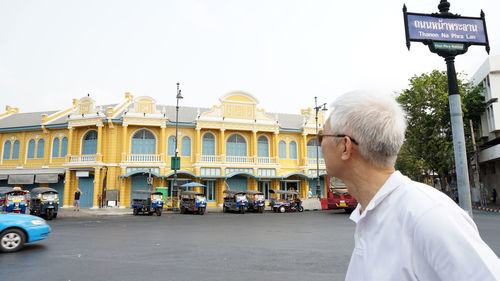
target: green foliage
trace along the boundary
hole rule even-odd
[[[434,70],[430,73],[425,73],[413,76],[409,81],[409,88],[402,91],[397,100],[407,112],[408,128],[406,134],[406,140],[398,156],[396,167],[411,178],[419,180],[430,172],[438,173],[442,179],[447,177],[454,164],[453,143],[448,96],[447,72]],[[480,121],[480,116],[484,110],[484,99],[480,93],[482,89],[473,87],[470,82],[464,82],[463,74],[458,74],[459,93],[462,97],[462,108],[465,119],[469,118],[476,122]],[[469,123],[464,120],[464,125]]]

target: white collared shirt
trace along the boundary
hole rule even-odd
[[[347,281],[359,281],[368,280],[372,281],[391,280],[397,281],[412,280],[423,280],[427,281],[440,280],[478,280],[483,281],[500,280],[500,260],[481,238],[474,222],[455,202],[441,192],[429,186],[410,180],[396,170],[372,199],[361,214],[359,204],[349,218],[356,222],[355,245],[346,277]]]

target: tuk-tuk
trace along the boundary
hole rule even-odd
[[[299,193],[294,191],[274,190],[270,190],[270,193],[279,194],[281,198],[271,198],[269,205],[273,210],[275,212],[281,212],[281,213],[294,211],[303,212],[302,202],[299,197]]]
[[[57,217],[59,201],[58,195],[58,191],[52,188],[46,187],[39,187],[31,190],[30,207],[30,215],[43,216],[48,220],[50,220]]]
[[[24,190],[18,190],[11,187],[0,187],[0,210],[5,212],[20,213],[25,214],[27,205],[28,205],[28,201],[27,197],[28,191]]]
[[[248,203],[248,211],[258,211],[259,213],[263,213],[265,206],[265,197],[264,193],[256,190],[247,190],[246,192]]]
[[[248,205],[248,202],[245,191],[231,190],[224,190],[225,196],[223,206],[223,212],[234,211],[239,212],[243,215],[247,209]]]
[[[155,213],[159,216],[161,216],[163,208],[164,201],[163,200],[163,193],[145,190],[133,190],[132,193],[132,201],[131,206],[133,209],[133,214],[135,215],[142,214],[146,214],[151,215]]]
[[[180,206],[180,214],[184,214],[188,212],[196,213],[200,215],[204,214],[206,210],[206,204],[207,204],[205,195],[203,193],[192,191],[181,191]]]

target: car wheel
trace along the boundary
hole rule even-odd
[[[282,213],[284,213],[286,210],[284,206],[280,206],[279,208],[279,212]]]
[[[24,232],[18,229],[10,229],[3,231],[0,235],[0,251],[3,252],[14,252],[18,250],[24,245],[26,238]]]
[[[47,220],[52,220],[53,216],[53,209],[47,209],[46,216]]]

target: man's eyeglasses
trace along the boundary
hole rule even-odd
[[[343,134],[323,134],[323,132],[324,131],[320,130],[317,136],[320,147],[323,139],[323,137],[336,137],[341,138],[348,137],[355,145],[359,145],[357,141],[351,137],[347,135]]]

